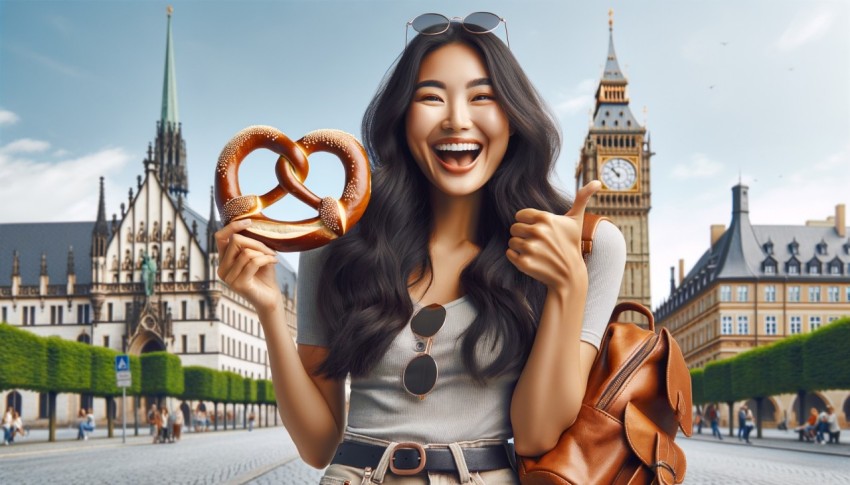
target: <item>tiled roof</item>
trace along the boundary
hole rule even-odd
[[[39,285],[41,266],[41,255],[46,254],[47,270],[50,284],[59,284],[67,281],[68,256],[69,248],[73,246],[74,260],[74,268],[77,284],[89,284],[91,280],[91,255],[92,232],[96,222],[85,222],[0,223],[0,286],[10,286],[14,251],[18,251],[20,264],[21,285]]]

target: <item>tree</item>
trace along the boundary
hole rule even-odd
[[[90,391],[92,374],[91,369],[91,346],[81,343],[64,340],[59,337],[54,336],[46,338],[47,346],[47,369],[46,388],[48,392],[49,414],[49,441],[55,441],[56,416],[56,395],[61,392],[82,393]]]
[[[181,396],[184,391],[184,376],[180,359],[178,356],[163,351],[144,354],[141,356],[142,376],[141,393],[147,395],[155,395],[160,402],[164,396]]]

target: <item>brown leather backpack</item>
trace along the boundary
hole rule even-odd
[[[674,442],[678,427],[687,436],[692,435],[692,403],[690,375],[680,348],[666,328],[655,334],[653,314],[643,305],[632,302],[622,302],[615,307],[589,376],[586,393],[575,423],[561,435],[556,447],[540,457],[518,457],[518,471],[522,485],[561,484],[666,484],[681,483],[685,478],[686,462],[684,453]],[[585,255],[589,254],[596,225],[605,218],[591,214],[585,214],[581,248]],[[637,311],[648,318],[649,330],[632,323],[618,322],[620,314],[626,311]]]

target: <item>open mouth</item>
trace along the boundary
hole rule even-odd
[[[481,145],[477,143],[446,143],[434,145],[433,149],[438,158],[447,169],[451,171],[465,171],[471,168],[474,163],[481,152]]]

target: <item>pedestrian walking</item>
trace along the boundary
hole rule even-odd
[[[178,408],[176,408],[173,414],[174,418],[173,419],[172,438],[172,442],[180,440],[184,423],[184,417],[182,411]]]
[[[696,425],[698,434],[702,434],[703,422],[702,411],[699,406],[697,409],[695,413],[694,414],[694,422]]]
[[[749,437],[751,432],[755,425],[754,421],[754,417],[752,411],[747,407],[745,411],[744,428],[744,440],[747,444],[751,444]]]
[[[719,414],[716,405],[713,403],[709,405],[706,411],[707,419],[709,420],[712,431],[712,435],[720,440],[723,440],[721,433],[719,429]]]
[[[745,424],[747,412],[748,409],[746,404],[742,404],[739,409],[737,414],[738,418],[738,431],[737,436],[739,441],[742,441],[744,437],[746,424]]]
[[[248,420],[248,429],[250,433],[253,429],[255,418],[253,411],[249,413]]]
[[[149,425],[149,431],[151,436],[156,436],[156,433],[158,433],[158,427],[156,423],[157,419],[156,418],[158,414],[157,408],[156,404],[151,404],[147,417],[147,421]]]

